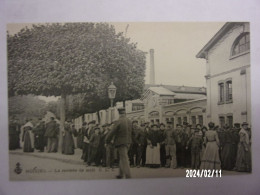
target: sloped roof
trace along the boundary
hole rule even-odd
[[[176,96],[173,97],[176,99],[187,99],[188,101],[188,99],[192,100],[193,99],[198,99],[203,98],[206,96],[202,94],[190,94],[180,93],[176,93]]]
[[[144,90],[146,90],[152,87],[162,87],[169,90],[170,91],[176,93],[181,93],[198,94],[202,94],[206,95],[206,88],[204,87],[197,87],[183,86],[167,85],[156,85],[146,84],[144,88]]]
[[[206,53],[221,39],[234,25],[246,23],[244,22],[228,22],[223,25],[223,26],[209,41],[198,53],[196,56],[198,58],[206,58]]]
[[[160,86],[161,87],[150,87],[149,90],[150,90],[156,93],[156,94],[163,95],[175,95],[175,93],[165,88]]]

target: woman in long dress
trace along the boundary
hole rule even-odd
[[[33,129],[33,125],[31,121],[32,120],[27,120],[25,125],[23,126],[23,130],[22,141],[24,142],[23,147],[23,151],[26,152],[34,152],[34,135],[32,131]]]
[[[146,157],[146,165],[152,167],[150,168],[160,167],[160,137],[158,131],[158,126],[154,124],[149,131],[147,135],[147,140]]]
[[[243,123],[242,126],[242,128],[239,133],[240,141],[239,139],[237,154],[236,165],[235,170],[239,171],[243,172],[241,171],[251,172],[251,157],[250,142],[249,135],[247,131],[246,132],[247,124],[248,123]]]
[[[65,131],[63,135],[64,136],[63,139],[63,143],[62,152],[63,154],[72,155],[74,154],[74,149],[75,147],[73,138],[72,133],[73,135],[73,131],[71,127],[70,123],[66,122],[65,125],[64,129]]]
[[[205,151],[202,159],[200,168],[202,169],[213,170],[220,170],[221,168],[221,163],[219,157],[219,140],[217,132],[213,130],[214,126],[214,123],[210,122],[208,126],[209,126],[209,130],[205,133],[206,138],[206,142],[207,142]]]

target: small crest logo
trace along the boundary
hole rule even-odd
[[[16,163],[16,169],[15,167],[14,171],[16,174],[20,174],[22,171],[22,169],[20,163],[18,163],[20,162]]]

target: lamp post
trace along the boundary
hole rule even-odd
[[[117,88],[116,87],[113,83],[112,81],[108,88],[108,95],[111,102],[111,107],[113,107],[113,100],[115,99],[116,91]]]

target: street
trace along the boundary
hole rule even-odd
[[[87,167],[82,161],[82,164],[78,163],[71,163],[64,161],[45,158],[40,158],[33,156],[20,154],[16,154],[10,153],[10,180],[75,180],[98,179],[115,179],[115,177],[118,173],[118,168],[111,169],[107,169],[103,167],[95,167],[91,166]],[[186,169],[179,169],[157,168],[150,168],[142,167],[140,168],[131,168],[132,178],[143,178],[166,177],[186,177]],[[248,173],[235,172],[233,171],[222,171],[223,175],[243,175]],[[22,171],[19,175],[14,170],[16,169],[18,161],[20,163],[20,167]]]

